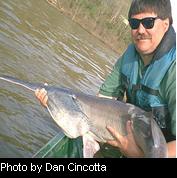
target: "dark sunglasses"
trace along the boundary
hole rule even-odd
[[[160,18],[158,17],[148,17],[141,19],[131,18],[130,17],[129,22],[131,29],[138,29],[140,24],[140,23],[145,27],[143,28],[149,29],[153,28],[155,20]]]

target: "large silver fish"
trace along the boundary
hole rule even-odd
[[[96,96],[89,95],[82,93],[76,92],[70,89],[43,85],[44,84],[31,83],[11,77],[7,76],[1,76],[0,79],[22,86],[34,92],[38,88],[45,88],[47,92],[48,96],[48,104],[47,108],[50,114],[54,120],[68,137],[72,138],[76,138],[79,136],[83,136],[83,153],[84,157],[93,157],[94,155],[100,148],[98,142],[105,142],[114,138],[112,136],[106,128],[107,125],[112,127],[122,135],[126,135],[126,123],[128,120],[132,120],[133,131],[134,137],[137,144],[143,151],[146,157],[150,158],[154,158],[167,157],[167,150],[166,141],[160,129],[154,119],[148,113],[141,109],[131,104],[105,98],[100,98]]]

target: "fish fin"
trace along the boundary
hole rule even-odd
[[[154,146],[156,147],[160,147],[158,146],[165,145],[166,147],[166,141],[162,131],[155,120],[153,118],[151,121],[151,122],[152,138],[153,136]]]
[[[99,143],[96,141],[94,139],[91,135],[87,134],[86,133],[83,137],[83,157],[86,158],[93,158],[95,153],[100,149]]]
[[[160,129],[159,130],[157,125],[156,127],[156,124],[154,120],[152,118],[151,120],[151,130],[153,139],[153,143],[155,147],[159,147],[160,143],[160,139],[159,135]]]
[[[151,122],[151,128],[153,140],[153,149],[156,154],[155,157],[157,154],[157,157],[167,157],[168,153],[168,151],[166,141],[164,136],[160,128],[154,119],[152,119]]]
[[[153,118],[153,115],[151,111],[147,112],[144,112],[144,115],[149,118]]]

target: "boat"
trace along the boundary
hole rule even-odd
[[[60,132],[50,140],[40,149],[33,155],[33,158],[83,158],[83,146],[82,137],[79,137],[75,139],[68,138],[64,133]],[[100,144],[100,150],[96,153],[94,157],[97,158],[114,158],[116,157],[121,158],[122,156],[122,154],[115,148],[105,143],[104,144]]]
[[[50,140],[40,149],[33,155],[33,158],[82,158],[83,156],[82,150],[83,145],[82,143],[82,139],[83,138],[79,137],[75,139],[71,139],[66,136],[61,132],[60,132]]]

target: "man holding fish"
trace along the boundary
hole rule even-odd
[[[176,157],[176,81],[176,34],[172,26],[173,21],[172,18],[170,0],[133,0],[128,13],[128,18],[131,29],[132,42],[123,54],[117,61],[113,68],[112,72],[108,76],[100,89],[98,96],[121,100],[126,96],[126,102],[133,104],[147,111],[152,112],[154,118],[163,132],[167,143],[168,153],[168,157]],[[132,125],[131,121],[127,121],[127,135],[123,136],[121,135],[108,125],[107,128],[114,137],[114,141],[108,141],[108,143],[116,147],[127,157],[143,157],[144,155],[141,149],[137,145],[132,132]],[[35,94],[44,106],[47,106],[47,92],[43,89],[39,90],[36,90]]]

